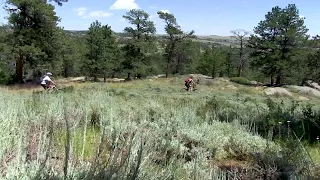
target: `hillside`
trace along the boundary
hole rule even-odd
[[[183,76],[170,78],[159,78],[109,83],[74,82],[70,79],[57,79],[56,82],[65,87],[57,92],[47,93],[31,93],[36,88],[28,89],[0,88],[2,115],[3,142],[0,147],[0,155],[5,158],[0,159],[0,172],[8,179],[22,179],[26,176],[37,177],[37,172],[53,179],[63,179],[63,168],[68,166],[72,171],[73,179],[82,179],[83,174],[94,174],[103,173],[105,169],[112,169],[126,176],[130,175],[134,168],[139,170],[136,175],[141,179],[166,179],[168,173],[174,173],[177,179],[223,179],[222,176],[228,179],[235,176],[244,179],[259,179],[265,173],[259,169],[277,167],[272,174],[288,174],[305,179],[301,174],[294,171],[320,164],[317,146],[306,145],[307,138],[316,139],[317,135],[317,129],[313,122],[318,122],[319,97],[313,95],[303,94],[304,99],[300,99],[301,94],[296,91],[291,91],[292,96],[281,94],[268,95],[265,91],[270,88],[262,87],[245,86],[230,81],[225,78],[211,79],[198,73],[196,77],[201,79],[196,91],[190,93],[183,90]],[[293,144],[278,143],[282,139],[287,141],[289,135],[293,136],[292,130],[300,137],[304,143],[295,140]],[[267,141],[266,127],[272,127],[274,141]],[[277,126],[271,126],[270,118],[276,118]],[[20,167],[29,168],[28,174],[23,171],[16,171]],[[17,161],[25,156],[21,151],[27,154],[28,161]],[[304,134],[302,122],[310,129]],[[48,163],[41,164],[36,162],[45,162],[46,153],[49,158]],[[195,169],[203,171],[197,171],[199,178],[192,178],[195,173]],[[19,112],[23,113],[23,124],[19,118]],[[69,154],[69,164],[65,165],[65,158]],[[310,174],[319,178],[314,169]],[[89,169],[98,163],[96,170]],[[307,104],[316,110],[309,110]],[[20,142],[24,145],[6,142]],[[288,120],[295,119],[288,125]],[[175,165],[174,170],[168,167]],[[296,105],[293,100],[300,101]],[[306,111],[314,114],[310,116]],[[69,147],[67,152],[64,147]],[[306,118],[311,121],[305,122]]]
[[[236,45],[236,40],[231,36],[227,36],[209,35],[208,36],[202,35],[197,35],[196,41],[206,43],[218,44],[223,45],[229,46],[232,45]],[[78,36],[83,36],[88,32],[85,30],[67,30],[65,31],[71,35]],[[120,38],[129,38],[129,36],[124,33],[118,32],[115,34]],[[155,36],[159,37],[163,37],[165,35],[163,34],[158,34]]]

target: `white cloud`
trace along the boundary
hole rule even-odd
[[[73,10],[76,11],[78,16],[83,16],[85,13],[87,9],[85,7],[81,7]]]
[[[95,11],[88,12],[88,9],[84,7],[81,7],[73,10],[77,13],[78,16],[84,17],[82,18],[95,17],[109,17],[113,15],[112,13],[99,10]]]
[[[112,5],[110,8],[112,10],[125,10],[138,9],[139,7],[135,0],[116,0]]]
[[[123,22],[125,22],[125,20],[126,19],[122,18],[118,21]]]
[[[92,12],[88,13],[88,15],[85,16],[87,17],[109,17],[113,15],[113,14],[108,12],[102,11],[90,11]]]
[[[170,11],[168,10],[160,10],[161,12],[166,13],[170,13]]]

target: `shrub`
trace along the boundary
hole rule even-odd
[[[234,77],[229,80],[232,82],[233,82],[244,85],[254,85],[250,82],[251,81],[247,79],[242,77]]]

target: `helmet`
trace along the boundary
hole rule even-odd
[[[45,73],[49,76],[52,76],[52,73],[50,72]]]
[[[193,79],[193,76],[191,75],[190,74],[190,78]]]

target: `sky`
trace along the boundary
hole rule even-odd
[[[194,30],[196,35],[212,35],[229,36],[231,30],[240,29],[251,31],[257,26],[260,21],[264,19],[266,13],[271,11],[272,7],[277,6],[284,8],[289,4],[296,4],[299,10],[299,15],[305,17],[305,24],[309,30],[308,34],[313,36],[320,33],[320,20],[319,22],[320,13],[319,9],[320,5],[320,1],[316,0],[197,0],[199,1],[191,0],[89,0],[69,0],[69,2],[63,4],[63,6],[56,6],[56,13],[61,19],[60,26],[67,30],[87,30],[92,22],[96,20],[100,21],[103,25],[108,24],[115,32],[122,32],[125,27],[130,25],[121,17],[131,9],[142,9],[150,14],[150,19],[155,22],[157,30],[157,34],[164,34],[164,23],[157,17],[157,11],[164,11],[173,13],[182,29],[186,31]],[[3,9],[0,9],[0,23],[5,23],[7,14]]]

